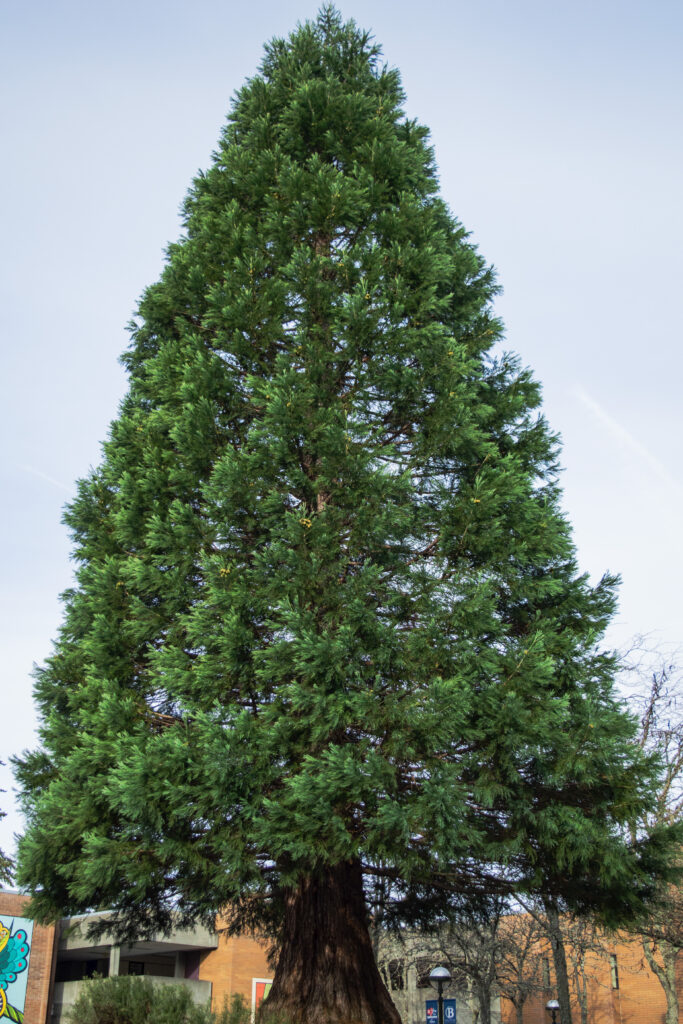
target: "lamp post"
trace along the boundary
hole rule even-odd
[[[552,999],[547,1002],[546,1007],[547,1011],[549,1011],[551,1015],[551,1024],[556,1024],[556,1015],[559,1008],[559,1003],[556,999]]]
[[[444,1024],[444,1012],[443,989],[451,980],[451,975],[447,968],[443,967],[436,967],[430,972],[429,981],[432,986],[438,989],[438,1024]]]

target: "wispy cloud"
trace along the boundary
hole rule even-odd
[[[38,478],[68,493],[73,493],[73,488],[67,485],[46,473],[28,464],[21,464],[20,469],[25,472]]]
[[[666,465],[655,455],[625,427],[610,414],[593,398],[580,388],[575,388],[575,395],[579,400],[602,424],[623,449],[629,451],[649,466],[650,470],[669,488],[676,493],[679,497],[683,498],[683,483],[672,474]]]

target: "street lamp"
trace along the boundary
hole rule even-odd
[[[436,967],[430,972],[429,981],[433,987],[438,989],[438,1024],[444,1024],[443,988],[451,981],[451,975],[447,968],[443,967]]]
[[[551,1020],[552,1024],[556,1024],[556,1015],[559,1008],[559,1003],[556,999],[552,999],[547,1002],[546,1007],[547,1011],[551,1012]]]

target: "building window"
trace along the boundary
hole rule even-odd
[[[129,961],[128,966],[128,974],[134,976],[143,976],[145,972],[144,971],[144,966],[145,966],[143,962]]]
[[[188,953],[185,954],[185,964],[184,975],[186,979],[193,980],[199,980],[200,957],[200,953]]]
[[[416,982],[417,988],[431,988],[429,977],[433,965],[431,960],[427,958],[418,958],[415,963],[416,971]]]
[[[542,957],[542,983],[544,988],[550,988],[550,965],[548,957]]]
[[[617,959],[616,954],[610,954],[609,961],[610,959],[610,966],[611,986],[613,990],[619,990],[619,981]]]
[[[388,962],[388,971],[391,991],[403,990],[405,982],[405,967],[403,959],[393,959]]]

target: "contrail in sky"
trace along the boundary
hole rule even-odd
[[[68,493],[73,493],[73,489],[62,482],[28,464],[22,464],[20,467],[23,471],[39,478],[51,484]]]
[[[575,388],[575,394],[582,404],[590,410],[622,447],[626,448],[646,463],[657,477],[683,499],[683,484],[669,470],[665,464],[654,455],[620,423],[615,419],[596,401],[581,388]]]

